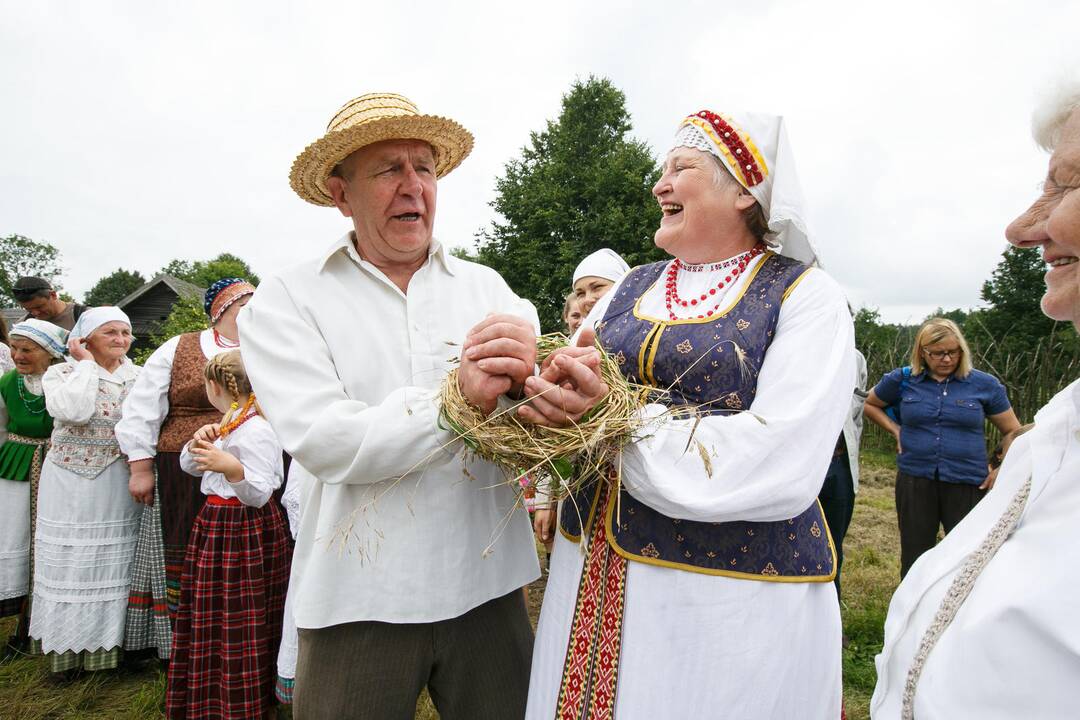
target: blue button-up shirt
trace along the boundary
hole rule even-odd
[[[1002,383],[989,374],[974,369],[966,378],[952,376],[938,383],[926,372],[912,376],[901,394],[902,369],[896,369],[884,376],[874,389],[876,396],[888,405],[899,404],[901,416],[901,446],[903,451],[897,458],[898,469],[910,475],[957,483],[981,484],[988,474],[984,430],[984,417],[1006,411],[1011,407]]]

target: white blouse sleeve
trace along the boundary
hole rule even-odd
[[[0,375],[7,373],[9,371],[14,369],[14,363],[11,354],[10,348],[4,343],[0,342]]]
[[[283,468],[282,448],[269,424],[262,422],[250,426],[232,436],[226,450],[240,461],[244,469],[244,478],[237,482],[229,482],[237,497],[244,504],[253,507],[262,507],[270,498],[272,494],[282,484]]]
[[[201,477],[204,473],[196,464],[194,458],[190,452],[189,448],[191,441],[188,441],[183,447],[180,454],[179,463],[182,470],[186,473],[195,477]]]
[[[772,521],[791,518],[806,510],[818,495],[834,447],[849,408],[855,371],[853,323],[841,290],[832,279],[816,268],[795,288],[782,306],[774,339],[760,368],[756,397],[747,411],[725,416],[706,416],[699,422],[662,417],[665,406],[649,405],[641,412],[654,423],[641,433],[646,436],[629,446],[623,456],[623,484],[631,495],[670,517],[709,522],[746,521]],[[708,455],[708,468],[702,455]]]
[[[42,384],[48,413],[58,422],[70,425],[82,425],[87,423],[95,413],[99,388],[99,367],[95,361],[88,359],[75,362],[68,362],[49,367],[42,379]]]
[[[156,449],[161,426],[169,412],[168,393],[171,382],[172,366],[179,340],[177,336],[168,340],[153,353],[144,365],[132,390],[124,402],[122,418],[115,427],[116,436],[122,452],[131,461],[152,458],[158,453]]]

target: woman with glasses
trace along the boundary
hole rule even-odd
[[[988,418],[1003,435],[1020,427],[1000,380],[972,367],[970,350],[958,326],[950,320],[934,317],[922,325],[915,338],[908,368],[898,368],[884,375],[865,401],[865,416],[892,434],[897,441],[896,505],[901,543],[901,579],[905,576],[917,558],[936,544],[939,524],[947,534],[959,523],[993,485],[994,476],[988,473],[984,428]],[[897,421],[884,410],[889,406],[897,407]]]

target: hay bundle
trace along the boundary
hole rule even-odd
[[[605,477],[607,467],[615,460],[620,449],[634,438],[642,423],[637,411],[656,390],[628,383],[613,358],[598,347],[601,356],[600,375],[609,388],[609,394],[574,425],[556,428],[535,425],[519,420],[515,410],[527,400],[486,417],[466,400],[459,388],[456,369],[448,374],[441,391],[442,421],[460,437],[474,454],[499,466],[505,472],[507,480],[521,490],[516,480],[525,474],[531,477],[530,486],[542,489],[551,499],[560,500],[590,481]],[[540,362],[557,349],[567,345],[566,336],[556,333],[539,337],[537,341],[538,358]]]

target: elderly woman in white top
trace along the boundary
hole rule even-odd
[[[992,490],[942,542],[917,560],[892,598],[885,626],[885,646],[877,659],[878,681],[870,709],[875,720],[900,718],[1001,720],[1025,717],[1043,720],[1078,717],[1076,686],[1080,673],[1080,623],[1076,621],[1077,591],[1080,586],[1080,544],[1076,534],[1080,502],[1080,382],[1072,382],[1036,414],[1034,429],[1013,441]],[[1039,249],[1049,268],[1042,308],[1048,316],[1080,326],[1080,170],[1080,74],[1035,115],[1034,132],[1037,142],[1052,153],[1041,197],[1005,231],[1011,244]]]
[[[142,507],[128,493],[129,471],[116,440],[114,428],[121,415],[122,403],[136,381],[140,369],[125,356],[132,343],[130,319],[116,307],[99,307],[86,310],[77,321],[68,340],[69,361],[49,368],[43,379],[47,409],[54,419],[51,447],[42,470],[35,540],[35,577],[30,635],[36,649],[47,654],[51,672],[112,669],[118,665],[123,641],[131,567]]]
[[[626,262],[614,251],[608,248],[601,248],[583,259],[576,268],[572,280],[574,294],[583,317],[588,315],[597,301],[605,295],[630,269]]]
[[[592,309],[578,340],[590,341],[590,326],[628,380],[664,390],[640,411],[649,427],[622,452],[621,483],[585,489],[575,500],[581,516],[563,501],[535,648],[527,718],[654,718],[698,717],[836,719],[841,713],[840,618],[833,583],[836,559],[816,497],[850,402],[854,372],[853,327],[843,294],[831,278],[810,266],[816,258],[801,218],[801,198],[781,117],[746,113],[719,114],[705,109],[683,120],[653,191],[664,213],[654,241],[674,259],[633,269]],[[533,403],[518,410],[524,418],[543,424],[576,420],[607,392],[593,368],[594,351],[563,352],[525,385]],[[814,372],[805,372],[806,357],[814,358]]]
[[[36,501],[42,465],[53,427],[52,417],[48,414],[42,386],[42,377],[51,364],[62,361],[68,331],[49,322],[30,319],[12,326],[10,338],[15,368],[0,376],[0,617],[18,615],[18,624],[5,652],[27,650],[29,624],[28,603],[29,589],[32,585],[32,543]]]

